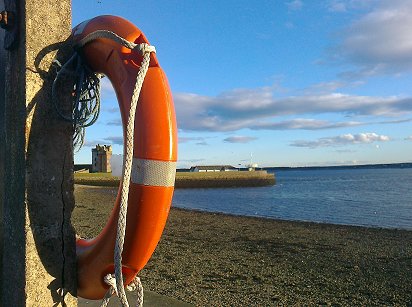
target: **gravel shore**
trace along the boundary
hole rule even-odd
[[[412,306],[412,231],[369,228],[242,217],[177,209],[172,209],[162,238],[152,258],[140,275],[145,288],[199,306],[392,306]],[[93,237],[101,230],[106,222],[117,193],[117,188],[80,186],[75,185],[76,206],[72,220],[78,234],[85,237]]]

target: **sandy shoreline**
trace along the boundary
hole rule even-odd
[[[292,222],[172,209],[163,237],[147,267],[141,273],[142,281],[146,289],[200,306],[208,305],[219,306],[281,306],[304,305],[375,306],[412,306],[412,231],[369,228],[300,222]],[[78,233],[83,236],[94,237],[106,222],[118,190],[110,188],[75,186],[76,206],[72,220]]]

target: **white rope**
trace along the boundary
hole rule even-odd
[[[136,307],[141,307],[143,306],[143,302],[144,294],[143,287],[140,279],[137,275],[130,284],[126,286],[126,289],[130,292],[131,292],[135,291],[136,295]],[[116,287],[116,282],[115,275],[113,274],[107,274],[104,278],[104,280],[107,284],[111,286],[109,290],[105,295],[101,303],[100,307],[107,307],[110,301],[111,295],[112,297],[115,293],[118,297],[118,295]]]
[[[126,287],[128,291],[135,291],[136,295],[136,307],[142,307],[143,305],[143,299],[144,293],[142,284],[140,279],[137,275],[132,282]]]
[[[106,293],[101,303],[100,307],[107,307],[107,306],[109,303],[110,299],[114,294],[118,295],[116,286],[116,282],[115,278],[113,274],[109,274],[104,277],[104,278],[105,283],[111,286],[108,291]]]
[[[122,271],[121,265],[124,240],[126,227],[127,207],[129,192],[129,188],[132,168],[134,135],[134,126],[136,109],[138,100],[143,82],[149,66],[150,58],[150,52],[154,52],[154,47],[152,51],[146,51],[143,56],[141,67],[138,73],[131,101],[129,116],[126,129],[126,154],[124,160],[124,172],[121,190],[121,197],[119,213],[114,257],[115,267],[115,273],[118,296],[123,306],[129,307],[124,289]],[[148,50],[149,48],[144,49]]]
[[[144,43],[138,44],[128,41],[115,33],[111,31],[105,30],[98,30],[87,35],[76,44],[75,47],[80,48],[92,41],[98,39],[104,38],[112,40],[129,49],[134,49],[138,48],[142,55],[152,52],[156,52],[155,47]]]
[[[151,52],[156,52],[155,48],[145,43],[137,44],[130,42],[110,31],[103,30],[99,30],[88,35],[79,42],[76,47],[82,47],[86,44],[96,39],[103,38],[110,39],[130,49],[138,49],[143,56],[141,67],[137,75],[135,86],[133,92],[126,130],[126,154],[124,160],[124,169],[121,190],[121,197],[118,221],[114,256],[115,274],[115,278],[110,274],[105,277],[105,281],[110,287],[101,304],[101,307],[107,306],[110,298],[114,293],[118,296],[123,307],[129,307],[124,287],[122,268],[122,255],[126,228],[127,208],[129,189],[132,167],[133,158],[134,130],[135,115],[138,101],[143,82],[149,67]],[[137,288],[137,306],[143,306],[143,288],[140,279],[136,276],[131,287]]]

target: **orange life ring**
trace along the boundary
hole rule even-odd
[[[155,249],[163,231],[170,208],[174,189],[174,183],[177,154],[177,131],[174,107],[171,92],[165,74],[159,65],[156,55],[152,53],[149,68],[142,87],[136,112],[132,176],[129,195],[126,232],[123,255],[122,268],[126,285],[130,283],[139,271],[145,266]],[[89,68],[95,72],[102,73],[110,79],[118,99],[123,125],[123,134],[125,131],[132,94],[142,57],[138,51],[132,51],[109,39],[99,38],[85,45],[82,49],[82,55]],[[89,299],[101,299],[110,287],[104,283],[104,276],[114,272],[113,258],[120,199],[119,192],[112,213],[105,227],[97,237],[91,240],[78,239],[76,245],[77,252],[78,296]],[[126,39],[137,44],[148,42],[143,33],[127,20],[113,16],[100,16],[84,22],[74,28],[72,34],[75,43],[94,31],[101,30],[109,30]]]

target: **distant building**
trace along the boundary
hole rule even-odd
[[[238,169],[232,166],[228,165],[212,165],[208,166],[194,166],[190,168],[190,172],[214,172],[233,171],[238,171]]]
[[[92,172],[111,172],[111,166],[110,161],[112,154],[112,149],[111,145],[99,145],[99,144],[95,146],[97,147],[92,149]]]
[[[258,164],[256,163],[252,163],[247,166],[248,167],[248,171],[255,171],[256,169],[257,167],[258,169]]]

